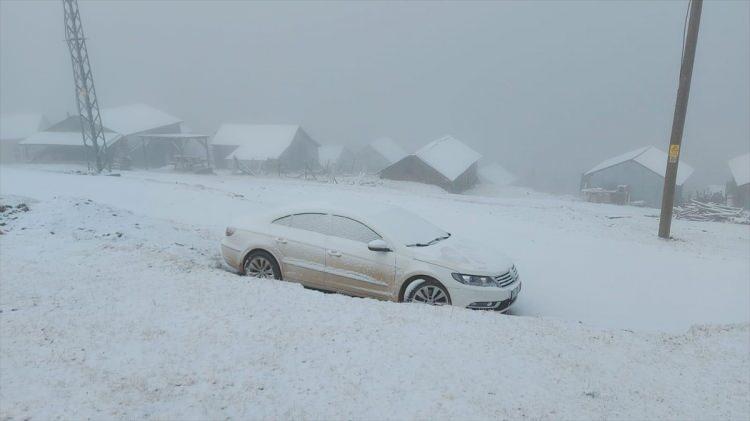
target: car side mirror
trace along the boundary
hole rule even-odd
[[[381,239],[375,239],[368,243],[368,249],[372,251],[384,252],[388,252],[392,251],[388,246],[386,242]]]

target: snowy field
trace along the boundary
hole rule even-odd
[[[430,186],[365,179],[340,179],[338,184],[302,180],[224,175],[206,176],[139,171],[116,177],[65,174],[59,166],[0,167],[0,192],[3,204],[27,203],[31,210],[2,216],[0,247],[0,419],[51,418],[337,418],[716,418],[747,419],[750,407],[750,226],[674,221],[672,242],[656,239],[658,210],[593,204],[516,189],[478,188],[467,195],[450,195]],[[229,219],[296,201],[330,201],[341,204],[366,198],[396,204],[422,214],[448,230],[486,242],[500,243],[516,262],[525,285],[512,316],[450,308],[436,308],[323,294],[283,282],[251,280],[226,271],[218,255],[218,243]]]

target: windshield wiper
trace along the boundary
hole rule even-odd
[[[436,238],[426,243],[417,243],[405,245],[408,247],[426,247],[436,243],[442,240],[449,238],[452,235],[448,232],[447,235],[439,237]]]

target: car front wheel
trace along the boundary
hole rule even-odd
[[[276,279],[281,279],[281,272],[278,264],[274,258],[269,253],[262,251],[254,251],[245,260],[244,268],[245,275],[257,278]]]
[[[409,288],[409,292],[406,301],[411,302],[422,303],[432,305],[450,305],[451,303],[449,295],[444,286],[433,280],[416,280],[416,284],[413,288]]]

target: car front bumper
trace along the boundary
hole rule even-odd
[[[452,305],[462,307],[473,309],[492,310],[503,312],[509,309],[511,305],[515,302],[521,290],[522,282],[519,280],[504,288],[488,287],[460,286],[456,286],[448,287],[451,298]]]
[[[242,252],[236,249],[222,241],[221,248],[221,252],[224,259],[227,264],[234,269],[238,271],[242,271]]]

